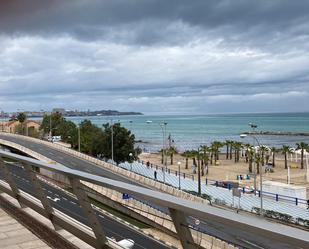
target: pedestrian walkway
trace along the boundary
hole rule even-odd
[[[28,249],[46,249],[51,248],[32,233],[26,228],[0,208],[0,249]]]
[[[149,178],[154,179],[155,177],[155,171],[157,180],[173,186],[177,188],[181,188],[182,190],[193,191],[197,192],[198,186],[198,182],[190,178],[185,178],[182,174],[180,175],[169,174],[160,168],[157,169],[148,167],[142,163],[136,162],[130,163],[126,162],[118,165],[123,168]],[[263,210],[271,210],[279,213],[286,214],[292,216],[295,221],[300,218],[305,220],[309,220],[309,210],[303,205],[297,205],[288,203],[281,201],[277,201],[271,198],[263,197]],[[230,190],[212,185],[206,185],[206,183],[202,183],[201,192],[211,196],[213,201],[231,207],[237,207],[239,202],[238,197],[234,197],[233,201],[232,190]],[[240,201],[240,205],[241,209],[252,212],[254,208],[260,208],[260,199],[258,195],[250,194],[242,194]]]

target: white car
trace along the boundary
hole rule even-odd
[[[122,240],[117,242],[117,244],[127,249],[132,249],[135,243],[133,240],[129,239],[124,239]]]

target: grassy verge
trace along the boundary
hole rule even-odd
[[[133,218],[106,205],[94,199],[89,197],[89,199],[93,205],[94,205],[112,214],[117,217],[121,218],[122,220],[126,221],[131,224],[141,229],[150,228],[150,226]]]

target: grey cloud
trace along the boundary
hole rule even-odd
[[[277,36],[284,37],[286,31],[296,36],[308,34],[308,25],[303,26],[304,30],[296,30],[298,25],[307,23],[309,19],[308,13],[309,7],[309,2],[305,0],[292,1],[288,0],[258,1],[234,0],[213,1],[197,0],[193,1],[168,0],[153,0],[145,1],[141,0],[131,1],[113,0],[97,1],[87,1],[81,0],[71,1],[49,0],[45,1],[35,0],[26,1],[10,0],[1,1],[0,18],[0,29],[2,33],[17,34],[28,34],[55,35],[68,34],[83,39],[112,39],[122,42],[130,42],[144,44],[188,41],[188,34],[194,36],[194,32],[184,33],[182,29],[173,29],[173,25],[181,23],[190,27],[195,31],[199,30],[207,35],[222,37],[230,42],[239,40],[240,35],[246,37],[249,42],[265,42],[258,39],[265,36],[273,40]]]
[[[34,109],[49,108],[53,106],[68,106],[72,109],[79,108],[94,108],[98,105],[113,109],[174,113],[179,112],[193,113],[233,111],[237,110],[244,111],[254,107],[261,111],[278,111],[281,105],[293,111],[296,100],[291,98],[298,98],[304,109],[308,108],[304,103],[309,91],[309,15],[309,1],[292,1],[288,0],[258,1],[237,0],[213,1],[198,0],[190,1],[171,0],[99,1],[74,0],[64,1],[57,0],[51,1],[32,0],[26,1],[6,0],[0,2],[0,105],[12,109],[16,106],[22,105]],[[271,93],[276,97],[276,103],[267,106]],[[305,95],[294,94],[300,91]],[[232,102],[236,98],[241,102]]]

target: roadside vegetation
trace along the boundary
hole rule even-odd
[[[113,156],[116,163],[127,161],[131,161],[137,159],[141,151],[139,148],[135,148],[135,136],[129,130],[124,127],[122,127],[120,123],[113,123],[115,124],[105,123],[102,127],[98,127],[89,120],[85,119],[78,126],[71,121],[65,119],[60,113],[56,112],[49,115],[44,116],[40,129],[46,138],[48,135],[55,136],[61,136],[61,140],[66,143],[70,144],[73,149],[78,150],[79,148],[79,133],[80,135],[80,151],[86,154],[104,159],[112,159],[112,140],[113,142]]]

